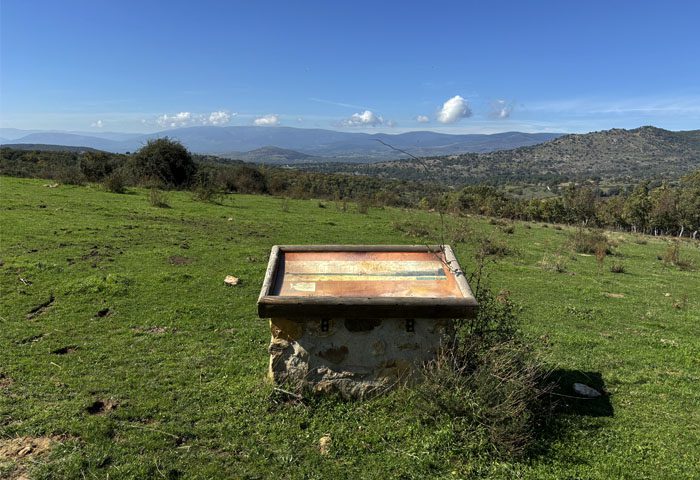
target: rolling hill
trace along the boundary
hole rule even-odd
[[[256,163],[279,164],[290,164],[305,163],[327,161],[327,159],[310,155],[293,150],[271,146],[267,146],[246,152],[235,152],[219,155],[220,157],[228,159],[234,159]]]
[[[1,145],[4,148],[11,148],[17,150],[27,150],[53,152],[72,152],[79,153],[91,151],[92,152],[97,152],[101,150],[88,147],[77,146],[42,144],[15,144],[9,143]]]
[[[609,179],[633,181],[649,177],[675,178],[700,167],[700,130],[674,132],[648,126],[630,130],[615,129],[584,134],[569,134],[538,145],[485,153],[470,153],[458,155],[426,157],[418,161],[413,159],[376,163],[366,165],[348,164],[325,164],[305,166],[308,170],[361,174],[398,179],[427,180],[450,185],[458,185],[479,183],[540,182],[595,179]]]

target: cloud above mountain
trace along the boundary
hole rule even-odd
[[[457,95],[444,102],[442,108],[437,112],[437,121],[444,124],[449,124],[454,123],[463,118],[467,118],[471,116],[472,112],[468,103],[464,98],[459,95]]]
[[[165,114],[161,115],[157,118],[157,123],[164,127],[169,127],[173,128],[180,127],[188,125],[192,118],[192,112],[179,112],[179,113],[172,115]]]
[[[491,108],[490,117],[498,119],[508,119],[513,111],[513,105],[511,102],[504,100],[496,100],[491,104]]]
[[[223,125],[229,123],[231,117],[237,115],[234,113],[232,114],[226,111],[216,111],[210,113],[208,119],[208,124],[213,125]]]
[[[419,115],[416,117],[416,121],[419,123],[429,123],[430,121],[429,117],[425,115]]]
[[[232,118],[238,114],[223,110],[218,110],[208,114],[204,113],[196,114],[185,110],[175,114],[163,114],[157,117],[156,122],[159,125],[166,128],[176,128],[188,126],[203,125],[209,125],[220,126],[228,124]],[[144,121],[142,123],[148,123]]]
[[[383,117],[369,110],[365,110],[361,113],[355,113],[350,117],[342,121],[341,123],[343,126],[352,127],[371,126],[373,127],[382,125],[384,121]]]
[[[279,125],[280,121],[278,114],[268,114],[255,118],[253,122],[256,126],[274,126]]]

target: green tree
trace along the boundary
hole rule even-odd
[[[655,229],[659,229],[663,232],[669,232],[674,231],[678,226],[680,229],[677,206],[677,191],[664,183],[662,186],[653,190],[650,195],[650,199],[652,206],[650,217],[651,227]]]
[[[624,212],[625,218],[635,231],[646,232],[649,222],[649,218],[652,204],[649,195],[649,181],[639,184],[628,198],[625,204]]]
[[[678,198],[678,219],[680,226],[680,231],[679,235],[682,236],[685,228],[693,232],[691,235],[695,238],[700,227],[700,170],[681,178],[680,191]]]
[[[193,181],[196,170],[196,165],[189,151],[178,141],[165,137],[150,141],[132,156],[128,164],[130,172],[138,183],[170,187],[181,187],[189,185]]]

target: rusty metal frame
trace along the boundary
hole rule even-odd
[[[258,313],[261,318],[283,317],[294,318],[319,318],[323,317],[342,318],[475,318],[478,305],[451,247],[447,245],[277,245],[272,247],[270,257],[258,301]],[[463,298],[424,297],[418,298],[392,297],[333,297],[279,296],[272,293],[281,255],[287,252],[431,252],[437,254],[444,253],[445,264],[454,276]]]

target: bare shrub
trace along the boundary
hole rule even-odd
[[[489,220],[489,224],[492,225],[505,227],[508,226],[508,222],[505,220],[498,218],[492,218]]]
[[[665,265],[672,265],[677,267],[682,270],[693,270],[694,264],[689,260],[681,257],[681,247],[680,242],[674,241],[669,244],[665,252],[661,257]]]
[[[103,187],[108,191],[114,193],[122,194],[126,192],[126,178],[123,172],[118,170],[114,171],[105,178],[103,182]]]
[[[596,256],[602,254],[603,258],[607,254],[611,254],[612,252],[608,238],[601,232],[587,230],[579,229],[570,235],[569,240],[569,244],[575,253],[596,254]]]
[[[367,214],[369,211],[371,203],[369,199],[365,197],[360,199],[357,202],[357,209],[358,213],[363,214]]]
[[[458,341],[440,353],[437,359],[424,368],[424,381],[418,388],[423,413],[429,418],[448,417],[457,444],[466,448],[475,441],[487,443],[496,455],[507,456],[523,454],[535,439],[537,430],[546,416],[552,384],[548,380],[548,371],[521,335],[515,313],[516,309],[506,294],[493,295],[488,289],[482,287],[477,293],[480,307],[477,319],[458,325]]]
[[[162,191],[154,187],[151,187],[149,195],[149,201],[150,205],[159,208],[170,208],[170,207],[167,201],[167,195]]]
[[[285,197],[282,201],[280,205],[280,208],[282,212],[287,213],[290,211],[289,204],[289,199]]]
[[[557,254],[545,254],[543,258],[540,262],[541,268],[546,271],[550,271],[560,273],[565,273],[567,270],[567,264],[566,259],[563,255]]]
[[[192,188],[193,200],[198,201],[216,203],[220,202],[221,190],[218,182],[216,170],[208,166],[198,168],[194,178],[194,183]]]
[[[623,264],[621,263],[616,263],[618,262],[614,263],[610,266],[610,272],[613,273],[625,273],[625,268]]]
[[[671,242],[668,246],[665,252],[662,257],[665,264],[670,264],[675,265],[680,259],[680,246],[678,242]]]
[[[481,240],[477,253],[477,256],[484,257],[503,257],[509,255],[513,252],[507,244],[502,240],[486,237]]]
[[[430,226],[426,224],[418,222],[412,221],[403,221],[401,222],[393,222],[392,225],[393,230],[403,233],[408,236],[420,238],[428,238],[434,233]]]

